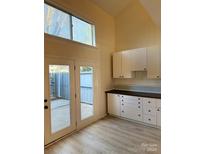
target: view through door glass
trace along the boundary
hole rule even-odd
[[[52,133],[54,133],[63,129],[70,126],[70,81],[70,77],[69,66],[67,65],[49,65],[49,79],[50,93],[51,113],[51,129]]]
[[[81,120],[85,119],[93,115],[94,111],[93,102],[93,67],[87,66],[80,66],[80,98],[81,116]]]

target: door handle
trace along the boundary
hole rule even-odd
[[[44,103],[48,102],[47,101],[47,99],[44,99]]]
[[[46,105],[45,104],[44,109],[48,109],[48,106]]]

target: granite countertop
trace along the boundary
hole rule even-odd
[[[106,93],[121,94],[135,96],[143,97],[156,98],[161,98],[161,93],[147,92],[143,91],[145,92],[134,91],[128,90],[126,90],[113,89],[111,90],[106,91]]]

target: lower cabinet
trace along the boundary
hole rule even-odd
[[[124,95],[118,94],[114,94],[108,93],[108,113],[112,115],[119,116],[125,118],[142,122],[153,125],[157,126],[161,126],[161,100],[159,99],[152,98],[148,98],[133,96]]]
[[[108,94],[108,103],[109,101],[108,106],[108,113],[112,114],[113,115],[120,116],[121,114],[121,108],[120,99],[120,95],[116,94]]]

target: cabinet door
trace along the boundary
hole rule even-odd
[[[154,125],[156,125],[156,116],[150,115],[143,115],[143,122]]]
[[[108,113],[113,115],[120,116],[121,110],[120,95],[118,94],[108,94]]]
[[[147,48],[147,78],[152,79],[156,78],[160,78],[161,76],[161,54],[160,47],[158,46],[155,46]]]
[[[121,52],[122,54],[122,77],[125,78],[132,78],[133,76],[133,72],[131,70],[131,63],[132,59],[131,56],[132,56],[129,51],[125,51]]]
[[[136,49],[130,50],[131,58],[131,70],[134,71],[145,71],[146,69],[146,48],[140,48]]]
[[[121,78],[122,74],[121,69],[122,71],[122,56],[121,52],[117,52],[113,54],[113,78]]]
[[[157,122],[157,126],[161,126],[161,101],[159,98],[156,102],[156,110]]]

